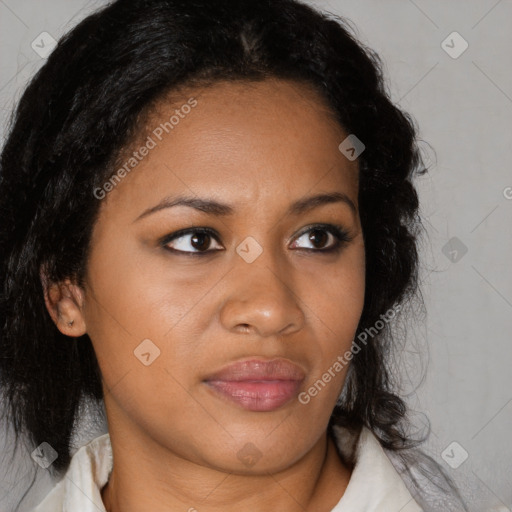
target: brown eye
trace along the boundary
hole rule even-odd
[[[316,247],[314,248],[323,248],[328,241],[329,237],[325,230],[316,229],[311,231],[310,230],[309,238],[310,242]]]
[[[334,251],[340,248],[342,244],[351,240],[351,238],[346,230],[340,226],[328,224],[324,226],[322,225],[310,227],[308,230],[304,231],[296,238],[291,247],[293,249],[299,249],[320,252],[318,253],[325,252]]]
[[[218,243],[214,234],[208,231],[195,229],[197,230],[180,231],[171,235],[164,241],[163,246],[170,251],[187,254],[193,254],[208,253],[223,249],[223,247]],[[217,247],[213,245],[217,243]]]
[[[210,245],[211,241],[211,239],[210,235],[204,233],[200,233],[192,236],[190,241],[191,245],[191,246],[200,251],[203,251],[208,249]]]

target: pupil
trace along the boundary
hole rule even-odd
[[[318,230],[312,230],[309,238],[315,247],[322,247],[326,244],[327,240],[328,237],[326,232],[322,230],[316,229]]]
[[[196,249],[199,250],[207,249],[209,245],[209,235],[204,233],[199,233],[194,235],[191,239],[192,246]]]

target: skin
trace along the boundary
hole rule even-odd
[[[108,512],[188,510],[193,511],[330,511],[342,497],[352,471],[343,463],[325,429],[346,376],[346,366],[306,406],[296,399],[272,412],[251,412],[215,394],[202,382],[209,374],[239,359],[284,357],[300,366],[307,375],[299,391],[306,391],[351,346],[364,304],[364,246],[358,210],[358,163],[345,158],[337,148],[347,135],[333,119],[319,94],[303,84],[271,79],[255,83],[219,83],[206,89],[188,89],[178,107],[193,96],[199,103],[103,200],[93,232],[84,288],[69,281],[48,286],[47,306],[59,329],[69,336],[90,335],[101,368],[114,465],[108,485],[101,492]],[[210,239],[210,253],[196,257],[169,251],[158,242],[166,235],[188,227],[209,227],[218,233],[218,240]],[[165,208],[136,220],[145,211],[174,195],[202,197],[231,205],[234,213],[218,217],[186,206]],[[317,247],[300,230],[316,223],[340,224],[350,236],[337,253],[319,251],[336,243],[327,230]],[[356,211],[343,201],[321,205],[296,215],[286,212],[294,201],[321,193],[341,193],[350,199]],[[246,263],[235,250],[250,235],[264,250],[254,262]],[[159,348],[161,354],[146,367],[133,352],[147,338]],[[167,119],[176,107],[163,99],[148,121],[149,131]],[[250,442],[261,456],[250,468],[236,456]],[[197,252],[189,234],[183,240],[171,242],[170,247]]]

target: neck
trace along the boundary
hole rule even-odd
[[[325,433],[307,454],[291,466],[275,474],[253,475],[227,474],[212,468],[192,464],[175,456],[162,457],[160,448],[160,455],[156,460],[140,455],[147,452],[125,448],[118,443],[112,442],[115,463],[109,481],[100,492],[107,512],[133,512],[137,510],[151,510],[155,512],[171,511],[206,512],[228,512],[246,510],[260,512],[277,509],[283,512],[330,512],[343,495],[351,475],[351,469],[345,466],[338,455],[334,441]]]

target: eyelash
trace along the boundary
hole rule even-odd
[[[318,249],[304,248],[292,249],[301,251],[321,253],[335,253],[339,251],[345,243],[350,242],[351,238],[346,229],[338,225],[330,224],[314,224],[301,231],[294,239],[294,241],[301,238],[303,235],[313,231],[324,231],[331,234],[334,238],[334,243],[326,249]],[[177,231],[166,236],[160,241],[160,245],[166,250],[176,254],[188,256],[204,256],[221,250],[217,249],[202,251],[186,251],[178,250],[168,247],[168,244],[173,241],[189,234],[206,234],[210,236],[220,244],[219,238],[216,232],[210,228],[202,227],[190,228]]]

